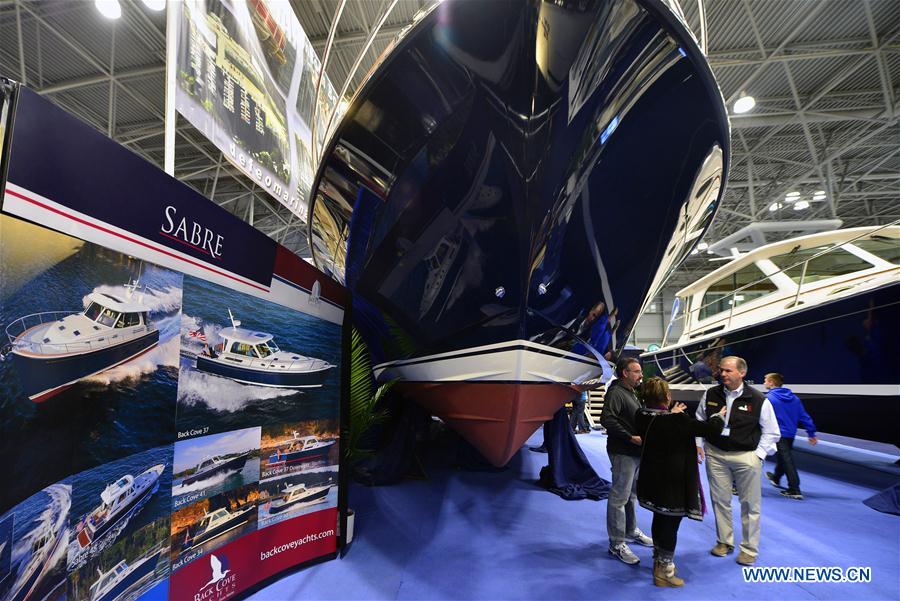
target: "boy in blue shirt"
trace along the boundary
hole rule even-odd
[[[765,375],[764,384],[767,391],[766,395],[773,407],[779,426],[781,437],[776,444],[777,452],[777,463],[775,472],[766,472],[766,476],[774,486],[778,486],[782,475],[787,475],[788,488],[781,491],[781,495],[791,499],[802,500],[799,477],[792,455],[792,448],[798,425],[807,431],[809,445],[817,444],[816,430],[813,422],[800,400],[790,389],[783,386],[784,378],[780,373],[770,373]]]

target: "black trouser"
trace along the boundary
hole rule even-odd
[[[777,463],[774,474],[776,483],[783,475],[787,475],[788,490],[792,492],[800,492],[800,482],[798,473],[793,460],[792,450],[794,438],[782,438],[776,443],[777,453],[776,459]]]
[[[575,432],[584,431],[588,431],[590,428],[585,413],[586,403],[577,399],[573,401],[573,409],[570,418],[570,426]]]
[[[673,554],[677,543],[677,532],[682,520],[682,516],[672,516],[654,513],[651,528],[652,537],[655,547]]]

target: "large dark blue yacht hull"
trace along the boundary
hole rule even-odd
[[[359,91],[325,153],[313,190],[309,243],[318,265],[343,280],[354,293],[353,318],[378,364],[524,341],[590,358],[600,375],[599,354],[619,352],[649,294],[691,249],[715,214],[728,165],[729,133],[723,102],[704,58],[682,24],[657,0],[568,3],[460,0],[441,3],[399,42]],[[417,399],[442,417],[466,415],[472,428],[519,420],[519,405],[534,396],[509,390],[510,414],[481,420],[479,385],[500,385],[471,380],[471,374],[442,372],[416,388]],[[504,385],[555,385],[554,406],[559,408],[581,383],[551,376],[566,370],[547,369],[547,375],[517,375]],[[469,436],[462,421],[455,426],[496,463],[504,464],[509,452],[487,453],[483,443],[498,435]],[[532,417],[504,447],[516,449],[540,421]],[[469,393],[458,385],[470,381]]]
[[[218,361],[213,361],[201,355],[197,357],[197,369],[244,383],[263,386],[289,388],[296,388],[322,386],[329,372],[329,369],[306,372],[280,373],[249,369],[224,364]]]
[[[706,358],[710,364],[717,364],[721,356],[736,355],[744,358],[748,365],[747,381],[762,385],[766,373],[777,372],[785,376],[786,386],[793,389],[803,400],[818,429],[824,432],[895,444],[900,443],[900,431],[896,426],[896,414],[900,396],[900,348],[896,341],[896,333],[900,331],[900,284],[893,284],[870,292],[838,300],[675,349],[643,354],[642,360],[672,374],[689,374],[691,365]],[[686,386],[675,384],[673,394],[684,400],[698,400],[703,390],[695,382]]]
[[[24,392],[33,402],[41,402],[61,392],[82,378],[101,372],[133,359],[147,352],[156,346],[159,340],[159,330],[154,330],[141,337],[122,344],[107,347],[88,353],[58,356],[12,353],[17,374]]]

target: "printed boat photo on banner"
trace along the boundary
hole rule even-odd
[[[179,432],[207,428],[209,433],[235,430],[249,423],[264,425],[316,418],[336,417],[339,411],[340,383],[341,326],[298,311],[191,277],[186,277],[181,328],[181,348],[177,424]]]
[[[259,480],[260,470],[259,454],[261,431],[260,426],[185,440],[176,442],[174,453],[174,480],[172,494],[172,508],[176,510],[183,506],[226,491],[255,483]]]
[[[80,473],[72,478],[72,534],[68,549],[67,565],[69,570],[77,569],[109,547],[119,539],[154,521],[169,515],[172,484],[172,446],[165,446],[140,453]]]
[[[0,468],[0,481],[5,482],[0,497],[0,510],[20,501],[33,491],[72,474],[121,457],[172,442],[177,388],[182,275],[177,272],[4,215],[0,217],[0,273],[4,284],[0,289],[0,325],[3,329],[0,359],[0,453],[27,458]]]
[[[337,463],[339,450],[338,439],[339,426],[336,419],[301,422],[268,427],[263,427],[261,443],[261,480],[303,471]]]
[[[258,529],[301,515],[337,506],[338,478],[338,465],[330,465],[311,469],[300,474],[289,474],[285,476],[276,477],[260,483]]]
[[[258,486],[254,484],[222,493],[183,507],[173,512],[171,526],[171,550],[172,568],[175,570],[201,556],[255,530],[257,525],[257,503],[259,495]]]
[[[168,515],[120,539],[71,573],[69,580],[68,599],[98,601],[122,601],[142,598],[145,593],[167,579],[170,569],[168,549],[170,524]]]
[[[0,559],[8,558],[8,564],[4,565],[5,574],[0,573],[0,599],[7,601],[22,601],[26,599],[66,599],[66,549],[69,536],[68,525],[72,500],[72,486],[67,480],[50,486],[33,495],[0,517],[0,536],[4,537],[0,542]]]
[[[334,366],[320,359],[300,355],[279,349],[270,333],[240,328],[241,322],[234,319],[229,308],[229,318],[232,325],[218,331],[218,337],[223,341],[213,346],[208,343],[196,360],[196,368],[201,371],[231,379],[244,384],[277,388],[316,388],[322,386],[328,373]],[[201,330],[189,332],[190,337],[206,338]]]

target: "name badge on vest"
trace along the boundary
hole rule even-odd
[[[728,437],[730,434],[730,427],[727,426],[722,429],[721,434],[722,437]]]

